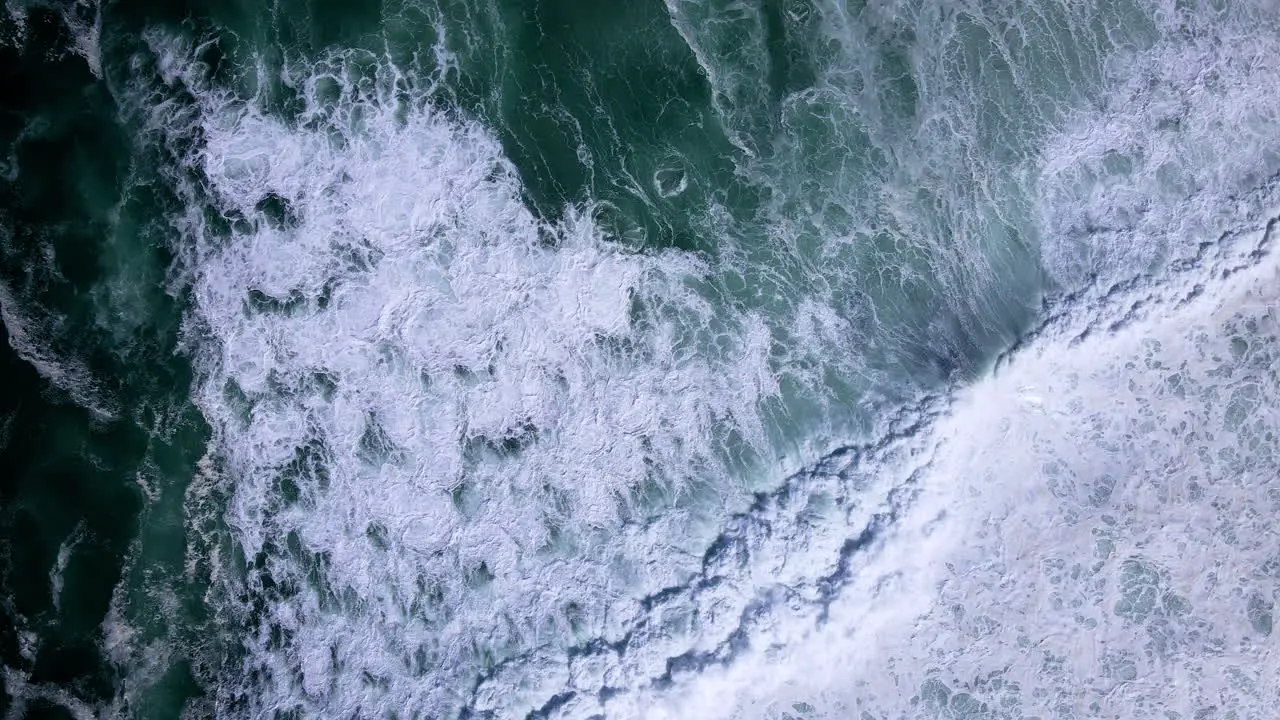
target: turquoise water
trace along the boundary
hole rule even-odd
[[[0,28],[5,84],[0,219],[0,314],[6,338],[0,408],[0,656],[6,717],[835,718],[1268,718],[1280,693],[1272,630],[1280,558],[1270,520],[1279,508],[1275,225],[1280,221],[1280,13],[1268,2],[940,3],[742,0],[174,3],[9,0]]]

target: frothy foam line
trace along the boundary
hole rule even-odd
[[[8,336],[8,343],[15,354],[30,365],[54,388],[66,394],[76,404],[89,410],[95,419],[101,422],[107,422],[117,418],[118,408],[109,397],[104,396],[87,366],[75,356],[61,355],[52,350],[46,334],[42,332],[40,319],[24,311],[12,292],[5,283],[0,282],[0,317]]]
[[[75,547],[83,538],[85,533],[83,522],[76,526],[66,539],[60,544],[54,565],[49,570],[50,594],[55,614],[61,614],[61,599],[64,582],[64,575],[72,553]]]
[[[29,701],[40,700],[65,710],[75,720],[95,720],[96,715],[91,707],[73,696],[62,688],[46,683],[29,683],[28,675],[7,666],[0,666],[3,676],[6,690],[12,699],[6,716],[6,720],[20,720],[25,717]]]

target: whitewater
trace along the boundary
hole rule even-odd
[[[96,340],[125,366],[154,306],[135,287],[148,282],[175,304],[172,348],[186,396],[135,401],[65,329],[76,317],[8,275],[0,284],[0,313],[12,351],[95,427],[135,422],[151,440],[130,481],[143,509],[93,638],[112,679],[109,693],[42,676],[43,618],[62,618],[89,524],[57,536],[47,569],[49,611],[6,610],[25,643],[4,665],[9,718],[50,705],[78,717],[761,718],[1272,718],[1280,693],[1273,610],[1280,591],[1280,315],[1280,10],[1267,3],[794,3],[673,0],[584,8],[558,3],[387,3],[339,21],[284,6],[170,22],[81,2],[61,11],[69,48],[108,91],[130,154],[107,224],[110,258],[159,247],[161,270],[111,260],[90,295]],[[60,281],[53,249],[21,255],[18,232],[6,232],[4,251]],[[14,151],[5,167],[19,183],[31,162]],[[175,672],[199,689],[176,701]]]

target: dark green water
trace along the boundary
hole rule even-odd
[[[1266,281],[1280,157],[1280,19],[1267,3],[988,3],[980,6],[780,0],[330,2],[9,2],[0,25],[0,320],[0,609],[1,717],[831,717],[1192,717],[1229,677],[1223,717],[1256,717],[1276,699],[1269,623],[1277,592],[1269,539],[1253,519],[1270,512],[1277,385]],[[1022,661],[1068,625],[1103,649]],[[939,580],[932,574],[959,564],[973,580]],[[1232,590],[1202,579],[1231,571],[1241,578]],[[1210,514],[1236,530],[1201,536]],[[1072,556],[1094,553],[1098,564],[1064,571]],[[1020,529],[1046,527],[1041,551]]]
[[[26,42],[17,40],[13,23],[6,24],[4,141],[7,175],[4,187],[3,270],[5,324],[3,537],[4,541],[4,664],[21,670],[25,682],[58,689],[90,706],[110,701],[118,692],[121,677],[104,649],[103,629],[114,604],[154,605],[157,601],[120,590],[145,585],[151,577],[185,597],[196,620],[204,613],[181,574],[186,541],[181,497],[209,432],[187,399],[191,380],[188,364],[176,355],[181,300],[164,291],[164,277],[171,258],[160,213],[172,196],[138,182],[132,140],[119,123],[117,106],[106,84],[91,74],[83,58],[67,51],[72,41],[64,21],[52,12],[35,9],[25,21]],[[164,691],[179,698],[194,691],[189,674],[176,665]],[[28,716],[63,716],[55,698],[28,700]]]

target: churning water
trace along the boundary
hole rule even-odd
[[[907,0],[444,0],[188,2],[8,0],[2,28],[5,77],[0,222],[0,315],[8,338],[0,403],[0,656],[8,717],[988,719],[1272,718],[1280,698],[1280,656],[1272,632],[1280,578],[1280,94],[1280,6],[1268,1],[938,2]]]

